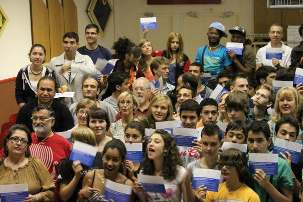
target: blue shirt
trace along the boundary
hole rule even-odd
[[[208,46],[202,46],[197,49],[196,57],[195,61],[200,64],[204,67],[204,72],[208,72],[212,74],[212,75],[216,75],[220,73],[223,69],[231,65],[232,63],[228,55],[227,50],[225,46],[221,45],[215,50],[213,51],[209,50]]]
[[[83,55],[88,55],[92,60],[94,64],[95,64],[98,58],[103,59],[110,60],[111,58],[111,52],[107,49],[101,46],[99,46],[94,50],[90,50],[88,49],[84,46],[83,46],[79,48],[78,51],[79,52]]]

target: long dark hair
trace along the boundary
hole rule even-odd
[[[182,162],[179,156],[179,154],[176,142],[174,138],[166,131],[162,129],[158,129],[152,134],[160,134],[164,141],[163,166],[162,175],[166,180],[173,180],[176,178],[177,172],[177,167],[178,165],[182,165]],[[150,175],[154,175],[155,171],[155,169],[153,161],[148,158],[147,150],[146,150],[144,159],[142,165],[142,170],[143,174]]]

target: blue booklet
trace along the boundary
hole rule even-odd
[[[175,138],[176,142],[178,146],[192,147],[194,146],[192,142],[197,139],[198,139],[199,131],[199,130],[188,128],[174,128],[173,130],[173,134]]]
[[[254,172],[255,172],[256,169],[262,169],[266,174],[267,175],[276,175],[278,170],[278,154],[266,153],[249,153],[249,169]]]
[[[176,121],[168,121],[158,122],[154,123],[156,124],[156,129],[163,129],[165,130],[172,135],[173,135],[173,129],[176,128],[181,127],[181,121],[174,120]]]
[[[293,163],[297,164],[299,161],[301,157],[301,151],[303,148],[303,147],[301,144],[294,142],[292,142],[278,138],[275,138],[274,141],[273,153],[278,154],[286,152],[289,152],[291,155],[292,159],[292,163]]]
[[[235,52],[236,55],[238,55],[242,56],[242,53],[244,48],[243,43],[229,42],[227,42],[226,45],[227,50],[230,50],[228,51],[233,50],[231,51]]]
[[[301,68],[296,68],[294,80],[294,84],[297,85],[303,84],[303,69]]]
[[[157,29],[158,25],[157,26],[157,21],[156,17],[147,17],[143,18],[140,18],[140,24],[141,30],[147,30],[145,29],[152,30]]]
[[[203,185],[204,186],[206,187],[208,191],[218,192],[218,189],[221,177],[221,171],[219,170],[210,169],[206,169],[194,168],[193,171],[192,188],[195,189],[196,189]]]
[[[163,177],[159,176],[152,176],[139,174],[138,177],[138,181],[142,184],[143,188],[146,192],[160,193],[164,193],[166,192],[165,188],[164,181]]]
[[[104,195],[105,199],[110,200],[112,200],[116,202],[129,202],[131,197],[132,189],[132,187],[127,185],[117,183],[107,179],[105,181],[105,190]]]
[[[143,146],[142,147],[142,143],[136,143],[128,144],[130,143],[125,143],[125,144],[127,151],[126,160],[130,160],[136,163],[140,163],[143,159],[144,158],[144,154],[142,150]]]
[[[85,165],[90,167],[92,166],[97,152],[97,148],[91,145],[87,144],[77,141],[75,141],[73,145],[73,148],[69,159],[73,161],[79,160],[81,163]]]
[[[24,202],[27,197],[29,196],[28,189],[28,185],[26,184],[11,184],[7,185],[0,185],[0,201],[3,202]]]
[[[267,48],[266,51],[266,59],[269,60],[275,59],[282,60],[283,54],[284,51],[280,48]]]

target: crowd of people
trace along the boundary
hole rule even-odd
[[[255,202],[280,202],[303,201],[302,193],[303,189],[302,180],[303,165],[301,148],[303,150],[303,81],[297,74],[303,66],[303,51],[302,42],[293,49],[282,42],[283,34],[283,26],[276,24],[271,25],[268,33],[270,41],[256,53],[246,39],[246,29],[241,26],[235,26],[227,31],[221,22],[212,22],[207,29],[208,43],[197,48],[196,57],[191,59],[184,52],[184,42],[180,33],[173,32],[169,34],[165,50],[154,50],[151,41],[145,38],[136,44],[126,37],[119,38],[113,45],[114,53],[98,44],[99,27],[92,23],[85,27],[86,44],[79,48],[79,35],[74,32],[66,32],[62,39],[64,52],[45,65],[46,50],[42,44],[34,44],[29,51],[30,64],[20,69],[16,78],[16,100],[20,108],[15,125],[11,127],[5,137],[0,166],[0,185],[17,184],[28,184],[28,192],[25,202],[48,201],[111,201],[106,193],[108,180],[130,188],[129,201],[193,202],[232,201]],[[80,142],[97,150],[91,165],[84,164],[81,160],[74,160],[72,153],[74,145]],[[270,159],[264,162],[275,162],[276,171],[270,174],[266,167],[252,167],[251,155],[277,154],[277,160]],[[210,174],[220,170],[220,181],[216,190],[212,190],[211,186],[203,183],[196,186],[197,173],[204,171]],[[128,145],[141,144],[142,158],[139,162],[129,160]],[[160,179],[165,188],[161,191],[150,189],[142,180],[145,176],[151,179]],[[190,130],[191,134],[180,142],[176,133],[177,129]],[[231,36],[229,46],[220,43],[221,38]],[[282,141],[287,147],[282,150],[276,151],[278,141]],[[299,28],[299,34],[303,39],[303,24]],[[161,123],[167,126],[161,127]]]

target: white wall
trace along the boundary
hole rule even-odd
[[[0,0],[0,6],[5,13],[8,19],[6,26],[4,30],[0,35],[0,48],[1,52],[0,57],[0,80],[16,76],[19,69],[23,66],[28,63],[28,52],[32,43],[31,35],[31,31],[30,10],[29,0]]]

